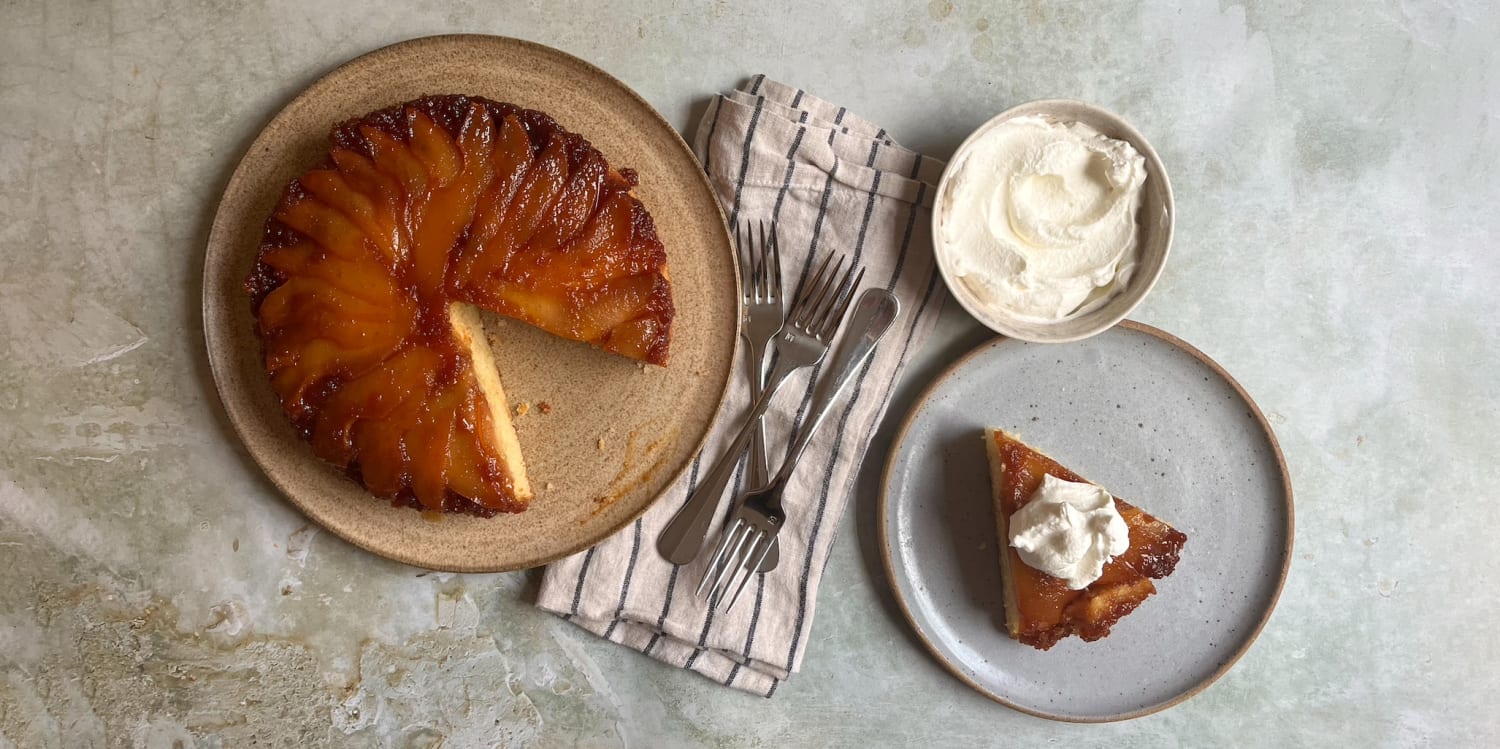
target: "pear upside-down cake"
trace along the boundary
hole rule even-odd
[[[985,434],[994,494],[1007,628],[1012,639],[1044,651],[1071,634],[1092,642],[1108,636],[1111,627],[1157,591],[1152,579],[1164,579],[1174,572],[1188,536],[1167,523],[1116,497],[1112,501],[1123,520],[1129,536],[1129,549],[1105,563],[1101,576],[1080,590],[1070,589],[1066,582],[1028,565],[1010,542],[1010,520],[1029,502],[1048,475],[1065,481],[1087,483],[1085,479],[1010,433],[990,428]]]
[[[327,159],[289,184],[265,227],[256,264],[246,283],[272,387],[293,424],[319,457],[341,467],[375,495],[418,508],[482,515],[523,510],[533,496],[496,368],[476,306],[644,363],[666,365],[674,311],[665,253],[646,207],[632,194],[636,174],[612,168],[596,148],[543,113],[475,97],[429,96],[334,126]]]

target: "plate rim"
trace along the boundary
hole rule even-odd
[[[216,337],[214,302],[215,277],[210,259],[222,242],[224,201],[246,178],[246,161],[266,136],[292,110],[347,69],[368,60],[406,52],[414,48],[466,43],[510,45],[534,54],[556,56],[613,85],[647,110],[655,122],[672,135],[672,146],[696,162],[700,161],[677,129],[653,105],[626,83],[591,62],[554,47],[522,38],[482,33],[450,33],[414,37],[384,45],[347,59],[316,78],[278,108],[240,152],[233,171],[220,192],[202,254],[200,322],[204,325],[202,343],[214,384],[214,394],[221,412],[227,417],[237,439],[262,473],[299,513],[322,528],[367,553],[423,569],[457,573],[496,573],[538,568],[587,550],[620,532],[655,506],[663,494],[659,493],[593,538],[568,546],[562,551],[508,564],[432,564],[408,554],[373,547],[312,514],[246,441],[244,416],[228,406],[224,391],[224,373],[213,351],[224,342]],[[737,258],[729,258],[734,288],[730,362],[717,396],[713,417],[699,436],[689,456],[662,485],[665,492],[687,472],[707,441],[728,397],[740,351],[743,287]],[[709,195],[727,244],[732,249],[732,240],[720,201],[702,168],[694,170],[694,183]]]
[[[1191,355],[1216,373],[1245,401],[1268,439],[1279,470],[1287,519],[1285,530],[1286,537],[1278,579],[1268,604],[1248,636],[1228,660],[1204,678],[1170,699],[1135,710],[1099,716],[1077,716],[1052,713],[1020,704],[979,684],[965,675],[941,652],[918,624],[897,581],[890,540],[892,471],[907,439],[909,431],[938,388],[979,355],[1009,341],[1020,340],[997,335],[981,343],[944,368],[919,394],[898,428],[882,471],[877,520],[880,529],[879,540],[882,562],[892,594],[909,627],[938,664],[972,689],[995,702],[1022,713],[1059,722],[1096,724],[1130,720],[1166,710],[1200,693],[1233,668],[1259,637],[1279,603],[1292,564],[1295,535],[1294,495],[1288,467],[1275,433],[1259,406],[1239,382],[1207,354],[1174,335],[1150,325],[1126,319],[1119,322],[1118,327],[1152,336]]]

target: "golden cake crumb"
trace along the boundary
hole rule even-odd
[[[515,407],[515,413],[517,417],[524,416],[529,412],[530,408],[529,404],[525,402],[520,402]]]

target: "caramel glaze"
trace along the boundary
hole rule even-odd
[[[494,434],[493,416],[467,349],[455,336],[449,305],[466,302],[635,359],[665,366],[674,312],[665,255],[649,213],[633,194],[635,172],[612,169],[597,149],[543,113],[476,97],[432,95],[334,126],[326,159],[288,185],[265,227],[257,261],[246,282],[272,385],[294,426],[319,456],[344,468],[351,477],[398,505],[484,516],[524,509],[529,496],[518,496],[512,476],[521,467],[506,465]]]
[[[1187,536],[1118,497],[1114,500],[1128,527],[1130,548],[1107,563],[1100,578],[1082,590],[1070,590],[1064,581],[1041,572],[1023,563],[1014,547],[1006,546],[1020,619],[1019,631],[1011,632],[1017,640],[1045,651],[1065,637],[1075,634],[1089,642],[1108,636],[1111,626],[1155,592],[1152,581],[1172,574]],[[1047,474],[1069,481],[1087,481],[1049,457],[998,432],[994,435],[1004,466],[1004,479],[1000,495],[1001,510],[1009,517],[1028,502]]]

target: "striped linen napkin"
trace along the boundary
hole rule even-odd
[[[902,313],[844,399],[838,402],[797,467],[786,494],[787,521],[780,536],[780,566],[755,581],[731,613],[713,612],[694,594],[712,548],[690,565],[674,566],[656,553],[656,538],[728,442],[749,401],[747,379],[735,376],[716,427],[690,469],[638,521],[595,547],[549,566],[542,583],[537,604],[600,636],[733,687],[769,697],[800,664],[807,643],[821,576],[862,459],[907,360],[920,349],[935,324],[945,294],[934,267],[929,224],[934,189],[944,164],[899,146],[886,131],[826,101],[758,74],[739,90],[715,97],[698,128],[694,146],[731,222],[766,221],[779,235],[785,287],[793,290],[817,260],[830,253],[848,253],[867,269],[863,285],[886,287],[901,299]],[[816,368],[793,375],[766,416],[773,474],[810,405]],[[709,535],[716,542],[729,502]],[[731,487],[743,490],[743,465]]]

